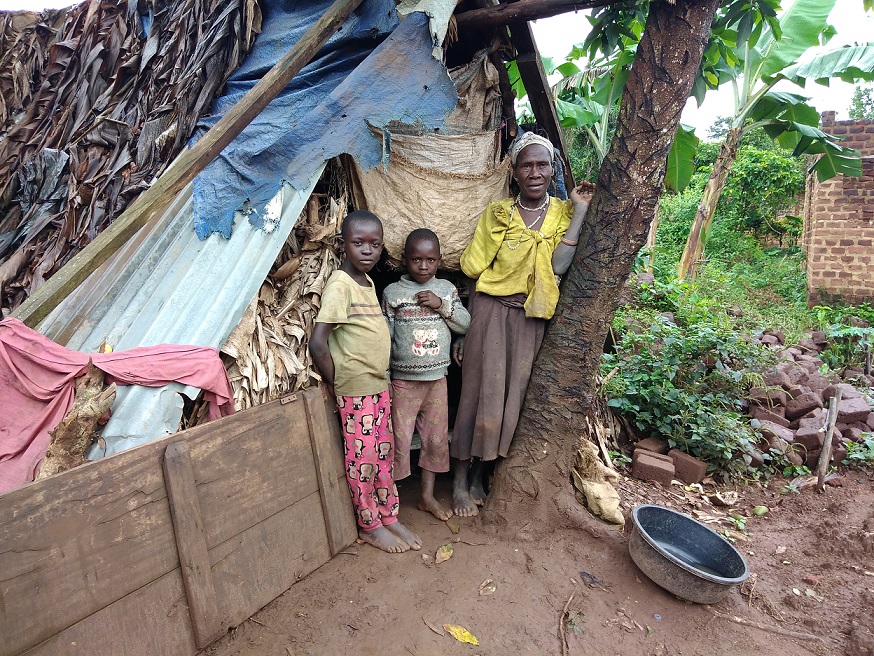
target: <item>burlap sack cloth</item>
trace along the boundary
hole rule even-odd
[[[459,93],[459,104],[446,120],[446,134],[426,133],[422,127],[395,124],[384,130],[374,130],[376,137],[382,140],[388,164],[365,172],[355,161],[351,167],[353,197],[357,208],[370,210],[382,219],[387,253],[392,266],[400,266],[400,257],[407,234],[417,228],[424,227],[433,230],[440,237],[444,269],[458,269],[460,255],[471,239],[478,217],[489,201],[508,197],[509,159],[500,160],[500,102],[497,73],[483,51],[471,64],[450,72]]]

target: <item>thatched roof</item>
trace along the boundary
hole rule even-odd
[[[5,315],[109,224],[181,151],[199,118],[247,53],[260,26],[261,14],[256,0],[188,0],[169,4],[156,0],[137,3],[88,1],[67,10],[40,12],[0,12],[0,221],[0,304]]]

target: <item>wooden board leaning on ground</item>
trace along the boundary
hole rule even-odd
[[[20,654],[61,656],[86,653],[152,656],[156,654],[193,654],[253,614],[356,539],[357,531],[344,477],[339,426],[332,401],[326,402],[319,388],[313,388],[36,482],[0,496],[0,636],[0,656]]]

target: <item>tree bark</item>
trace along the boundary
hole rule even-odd
[[[595,379],[607,333],[636,255],[644,243],[663,185],[668,155],[708,39],[711,22],[720,0],[695,0],[675,2],[652,1],[648,18],[622,98],[616,134],[600,170],[597,187],[571,268],[563,282],[561,298],[537,359],[509,457],[499,464],[482,517],[484,524],[509,525],[523,538],[526,531],[569,524],[576,527],[583,513],[576,512],[570,480],[574,454],[586,434],[596,390]]]
[[[713,170],[706,185],[678,267],[678,278],[683,279],[694,279],[706,244],[716,207],[727,178],[737,156],[738,146],[741,135],[741,128],[732,128],[728,132],[721,146],[719,154],[713,165]]]

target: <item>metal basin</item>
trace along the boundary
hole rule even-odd
[[[656,505],[639,505],[632,510],[633,528],[629,543],[629,550],[632,560],[653,582],[679,597],[693,602],[710,604],[718,602],[728,594],[733,587],[749,577],[749,567],[739,551],[716,532],[689,516],[665,507]]]

